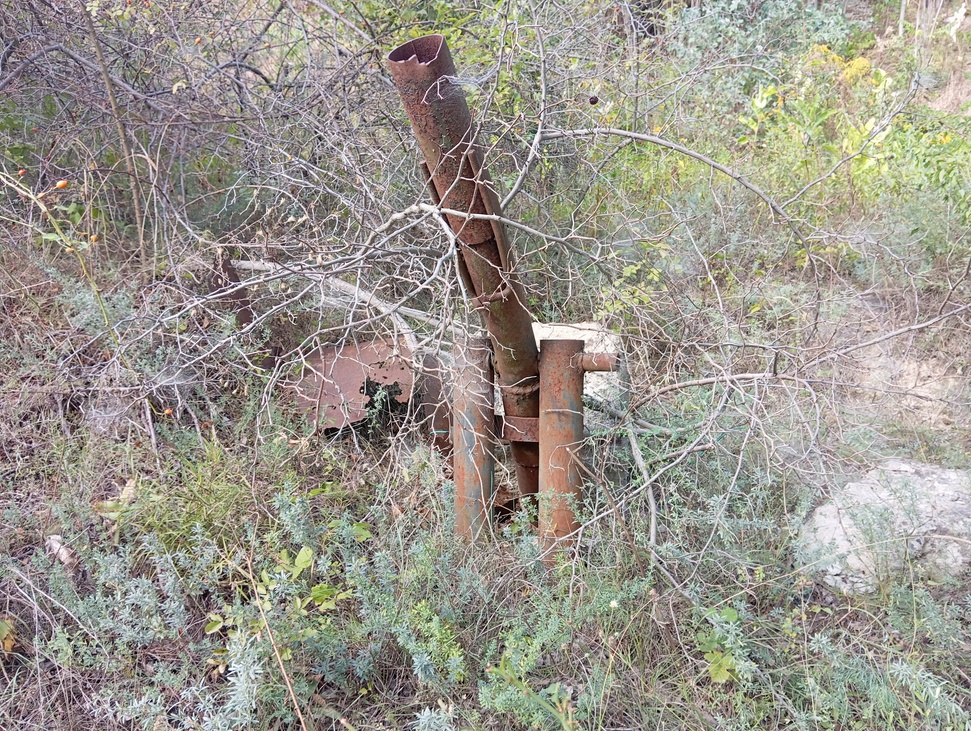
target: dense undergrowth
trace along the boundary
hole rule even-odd
[[[721,0],[648,16],[638,4],[458,3],[92,3],[93,25],[75,8],[57,16],[32,0],[6,0],[0,42],[0,727],[67,729],[966,729],[971,727],[971,591],[965,578],[941,584],[919,574],[888,576],[874,596],[842,596],[827,588],[794,549],[799,526],[831,483],[888,455],[970,467],[967,392],[932,398],[901,381],[875,383],[870,374],[874,349],[902,362],[944,363],[941,373],[962,374],[967,363],[971,130],[961,94],[970,35],[955,6],[896,25],[896,7],[862,5],[854,21],[839,6]],[[455,542],[447,465],[419,437],[412,413],[389,421],[375,408],[366,428],[325,434],[299,415],[288,390],[311,349],[355,335],[399,335],[405,321],[424,347],[449,349],[453,323],[470,319],[456,282],[451,246],[432,213],[408,207],[426,200],[409,130],[381,66],[383,53],[405,38],[445,29],[500,195],[522,188],[505,208],[533,311],[541,321],[599,320],[624,337],[630,391],[596,434],[578,550],[553,565],[539,560],[529,513],[516,513],[481,547]],[[221,264],[236,260],[245,293]],[[372,293],[396,307],[374,308]]]

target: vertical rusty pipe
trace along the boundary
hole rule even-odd
[[[451,460],[452,452],[451,429],[450,383],[444,366],[438,356],[432,353],[424,353],[422,360],[422,370],[416,383],[421,401],[421,418],[427,425],[432,444],[446,459]]]
[[[583,340],[543,340],[541,344],[540,367],[539,460],[539,532],[541,541],[548,546],[579,528],[574,507],[580,500],[582,483],[577,454],[583,438]]]
[[[452,431],[453,453],[453,477],[456,491],[455,506],[456,534],[460,537],[475,540],[486,535],[494,483],[494,390],[488,338],[470,338],[467,343],[458,343],[455,349],[456,373],[453,390],[453,414]]]
[[[456,71],[443,35],[435,34],[414,39],[393,50],[388,57],[389,69],[424,156],[434,195],[443,208],[475,215],[500,215],[501,209],[487,173],[482,168],[482,155],[475,142],[472,119],[462,89],[455,81]],[[459,243],[463,273],[475,305],[493,341],[494,363],[505,413],[514,417],[538,417],[539,408],[538,383],[538,354],[523,288],[513,271],[513,258],[500,223],[453,214],[445,216]],[[538,444],[531,442],[513,442],[512,449],[521,494],[528,495],[537,491]]]

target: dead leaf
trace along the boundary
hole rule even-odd
[[[78,560],[75,551],[66,545],[63,541],[62,536],[55,534],[48,536],[45,542],[45,548],[50,553],[69,570],[73,570],[78,565]]]
[[[0,619],[0,649],[5,654],[12,652],[16,642],[16,635],[14,631],[12,621],[8,618]]]

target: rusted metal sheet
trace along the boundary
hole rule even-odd
[[[457,536],[474,540],[487,536],[493,496],[495,467],[494,448],[494,391],[489,342],[488,338],[476,338],[455,347],[456,374],[453,390],[453,404],[452,437],[454,446],[453,457],[453,478],[455,485],[455,516]]]
[[[477,215],[500,215],[500,205],[482,163],[481,151],[476,145],[472,119],[461,87],[454,80],[457,74],[443,35],[435,34],[411,40],[388,54],[389,68],[424,156],[434,199],[445,208]],[[537,417],[539,412],[538,375],[538,355],[523,287],[515,275],[512,255],[499,222],[451,214],[446,217],[460,244],[462,275],[493,342],[494,364],[505,414],[516,417]],[[512,442],[512,452],[521,494],[534,494],[537,488],[538,445],[534,442]]]
[[[548,547],[579,529],[574,507],[581,499],[582,482],[578,462],[578,454],[583,438],[583,340],[543,340],[541,344],[540,373],[541,382],[539,424],[539,536]]]
[[[414,376],[407,364],[412,354],[402,340],[377,339],[365,342],[325,346],[307,357],[300,379],[295,386],[298,405],[311,421],[323,428],[339,428],[362,421],[368,417],[368,409],[373,408],[372,397],[379,389],[386,389],[387,396],[401,403],[407,403],[413,392]]]

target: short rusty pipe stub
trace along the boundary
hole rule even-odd
[[[583,440],[583,340],[543,340],[541,344],[540,373],[539,454],[539,536],[544,546],[551,547],[562,541],[580,528],[575,509],[581,498],[582,478],[575,457]]]
[[[584,353],[582,356],[582,367],[585,372],[613,372],[618,370],[620,361],[620,356],[616,353],[609,353],[599,352],[597,353]]]

